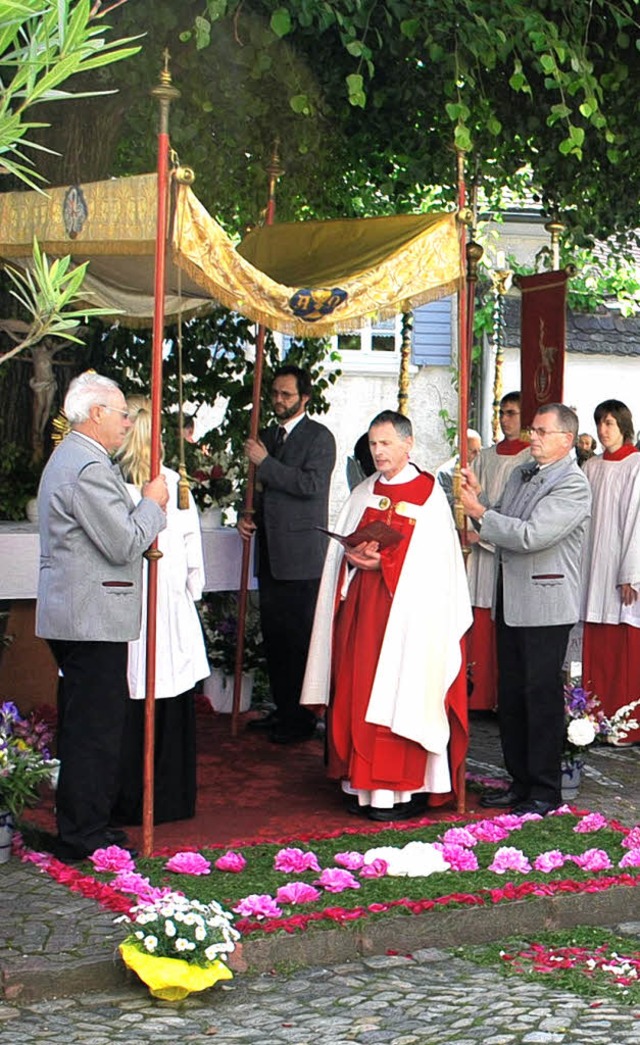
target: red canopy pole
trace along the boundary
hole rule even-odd
[[[460,469],[466,467],[468,462],[466,432],[468,425],[468,403],[470,348],[469,339],[469,320],[468,311],[469,297],[466,276],[467,246],[467,234],[466,227],[469,220],[465,180],[465,155],[462,150],[456,149],[459,234],[461,278],[458,296],[458,390],[459,397],[458,412],[458,438],[459,462],[454,479],[455,509],[456,521],[464,553],[467,548],[466,522],[459,499],[460,479]],[[457,788],[457,808],[459,813],[464,813],[466,802],[466,756],[462,760],[458,771]],[[462,669],[466,671],[466,644],[464,636],[461,641]]]
[[[169,53],[165,50],[165,66],[158,85],[150,92],[159,102],[160,114],[157,157],[157,224],[156,233],[151,383],[151,428],[150,473],[152,478],[159,474],[161,462],[162,355],[164,332],[164,305],[169,178],[169,138],[168,129],[170,103],[181,94],[172,84],[168,68]],[[156,660],[157,561],[162,555],[155,540],[145,555],[148,560],[147,587],[147,634],[144,751],[143,764],[143,820],[142,851],[144,856],[150,856],[153,847],[154,743]]]
[[[243,540],[240,585],[238,600],[237,627],[237,638],[231,725],[231,736],[236,737],[238,733],[238,718],[240,705],[242,682],[246,615],[252,542]],[[250,427],[250,439],[258,439],[259,429],[264,353],[265,327],[261,324],[258,328],[256,346]],[[276,201],[275,192],[278,179],[284,173],[279,156],[279,141],[276,140],[267,172],[268,176],[268,199],[265,215],[265,224],[269,226],[274,223]],[[243,518],[252,521],[254,514],[255,466],[250,462],[243,514]]]

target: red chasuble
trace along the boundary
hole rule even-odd
[[[358,570],[350,585],[346,600],[337,604],[334,625],[332,669],[332,696],[328,717],[328,775],[332,778],[347,778],[357,790],[417,791],[424,786],[427,752],[415,742],[393,734],[388,728],[366,722],[365,718],[391,605],[412,533],[414,520],[395,513],[395,505],[403,501],[415,504],[425,504],[432,491],[435,480],[432,476],[422,473],[409,483],[394,485],[376,483],[373,493],[387,502],[383,508],[367,508],[362,517],[360,525],[379,519],[403,533],[406,539],[381,552],[381,571]],[[457,686],[466,705],[466,680],[462,670],[452,689]]]
[[[496,453],[501,456],[514,456],[518,454],[524,449],[528,449],[530,445],[529,442],[518,439],[510,440],[505,439],[496,444]]]

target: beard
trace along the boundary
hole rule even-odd
[[[288,406],[280,403],[277,403],[274,408],[275,415],[279,423],[282,423],[292,418],[301,412],[302,404],[302,398],[300,397]]]

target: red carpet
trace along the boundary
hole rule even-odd
[[[168,847],[175,851],[187,846],[226,845],[231,843],[318,835],[345,828],[374,827],[373,822],[348,814],[345,809],[338,783],[327,779],[325,773],[322,737],[288,746],[271,744],[265,734],[245,730],[252,713],[240,716],[239,736],[234,739],[230,736],[231,716],[214,714],[205,698],[199,698],[197,721],[198,739],[198,791],[196,815],[193,819],[158,825],[154,828],[154,849]],[[36,809],[27,811],[25,819],[46,830],[55,830],[52,796],[48,796]],[[455,813],[454,803],[429,812],[429,817],[445,819]],[[141,827],[131,827],[126,830],[134,844],[141,844]],[[475,810],[477,800],[475,794],[468,794],[468,808]]]

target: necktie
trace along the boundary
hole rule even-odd
[[[286,434],[285,428],[282,426],[278,426],[278,429],[276,433],[274,449],[277,454],[280,451],[284,445]]]

